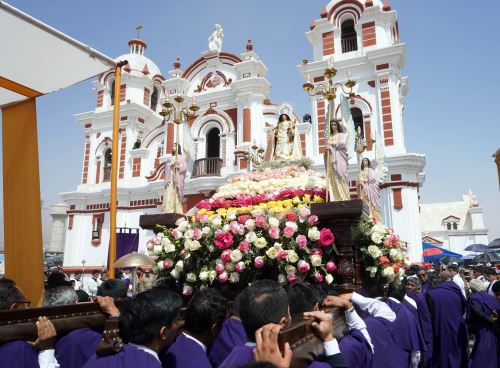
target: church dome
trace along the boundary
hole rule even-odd
[[[160,69],[152,60],[145,56],[144,57],[144,52],[148,45],[142,40],[138,38],[134,38],[127,43],[130,47],[130,53],[119,56],[114,60],[118,61],[127,60],[128,64],[123,69],[124,72],[127,72],[133,75],[145,75],[152,79],[155,75],[161,75]]]

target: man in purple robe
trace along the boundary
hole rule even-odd
[[[34,343],[29,343],[19,340],[11,341],[0,345],[0,366],[12,368],[57,368],[59,365],[55,357],[55,352],[53,346],[55,341],[56,333],[54,326],[46,317],[40,317],[36,323],[38,338]],[[21,290],[12,280],[4,278],[0,280],[0,311],[24,309],[29,303]]]
[[[239,304],[239,309],[240,317],[246,332],[248,341],[245,346],[233,348],[233,350],[220,366],[222,368],[228,368],[237,367],[252,362],[253,358],[252,353],[256,345],[256,332],[264,326],[269,324],[273,324],[282,326],[287,326],[291,319],[287,294],[277,281],[271,280],[260,280],[253,284],[243,291]],[[325,363],[313,362],[310,367],[316,366],[335,367],[347,367],[340,353],[337,340],[333,338],[333,332],[332,315],[322,312],[307,312],[303,316],[318,319],[319,323],[314,323],[313,326],[318,333],[318,337],[324,342],[325,354]]]
[[[429,291],[429,309],[431,314],[433,326],[433,362],[432,366],[436,368],[463,368],[467,367],[467,331],[464,318],[465,310],[465,299],[462,294],[460,288],[452,281],[445,281],[437,284],[434,288]],[[443,271],[444,275],[439,275],[444,279],[449,279],[450,275],[447,271]]]
[[[424,368],[430,367],[432,364],[432,342],[433,338],[432,331],[432,322],[425,295],[421,291],[421,282],[419,278],[415,277],[409,277],[407,280],[407,295],[414,300],[417,306],[417,310],[418,318],[424,339],[426,349],[423,353],[421,359]]]
[[[228,302],[216,289],[208,288],[197,292],[191,299],[187,307],[185,320],[184,331],[177,337],[175,341],[161,357],[162,365],[165,368],[213,368],[207,356],[207,349],[221,332],[222,324],[227,314]]]
[[[495,316],[500,312],[500,304],[494,296],[490,295],[486,292],[482,281],[474,279],[470,283],[470,287],[473,293],[467,304],[467,318],[469,323],[470,331],[475,337],[474,346],[471,353],[470,360],[470,368],[495,368],[500,366],[500,359],[499,342],[493,330],[496,320]]]
[[[161,364],[158,353],[172,343],[183,323],[179,319],[179,312],[182,305],[182,299],[178,294],[162,289],[152,289],[136,295],[129,303],[121,313],[119,319],[119,325],[120,335],[125,343],[120,351],[116,354],[104,357],[94,356],[87,361],[83,368],[160,368]]]
[[[419,279],[421,282],[421,291],[424,293],[429,291],[430,289],[428,282],[428,275],[426,270],[422,268],[419,268],[416,274]]]

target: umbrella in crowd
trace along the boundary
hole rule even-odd
[[[500,262],[500,255],[495,252],[493,252],[489,251],[491,252],[486,252],[475,257],[473,259],[474,262],[483,263]]]
[[[459,254],[451,252],[441,247],[433,245],[429,243],[423,242],[423,256],[425,262],[439,262],[440,259],[444,257],[452,257],[458,260],[462,260],[463,256]]]
[[[488,246],[485,244],[472,244],[463,249],[466,251],[477,252],[481,252],[481,253],[489,250]]]
[[[494,240],[489,243],[488,247],[491,249],[491,248],[495,249],[496,248],[500,248],[500,238],[498,238]]]

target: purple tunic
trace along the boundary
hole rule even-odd
[[[222,363],[235,347],[240,346],[244,346],[247,340],[246,332],[240,320],[233,318],[228,318],[223,323],[221,331],[218,336],[212,344],[208,353],[208,357],[213,367],[217,367]]]
[[[425,351],[425,343],[419,324],[412,311],[407,307],[388,298],[386,302],[396,314],[396,318],[391,327],[391,332],[396,346],[400,348],[400,350],[397,355],[400,360],[401,367],[407,367],[411,365],[411,351]],[[416,311],[415,308],[411,306]]]
[[[372,366],[373,352],[369,343],[364,336],[360,331],[356,329],[349,330],[349,334],[340,339],[339,344],[340,351],[345,361],[349,367],[366,367],[368,368]]]
[[[432,301],[431,313],[433,310],[433,367],[439,368],[444,367],[463,368],[467,367],[467,331],[464,318],[465,308],[465,300],[459,287],[452,280],[437,284],[429,293]]]
[[[494,368],[500,366],[500,361],[499,342],[492,329],[492,325],[475,314],[471,312],[471,307],[473,306],[487,316],[490,317],[494,311],[500,311],[500,304],[494,296],[490,295],[486,292],[482,291],[473,294],[468,303],[468,312],[469,324],[475,335],[475,341],[470,360],[470,368]]]
[[[86,363],[88,359],[94,355],[101,341],[101,334],[87,328],[81,328],[73,331],[57,340],[55,347],[56,351],[56,357],[61,368],[81,367]]]
[[[103,357],[98,357],[95,355],[89,359],[83,368],[161,368],[160,362],[153,356],[149,353],[139,349],[133,345],[124,344],[122,351],[114,355]]]
[[[38,357],[37,353],[34,348],[24,341],[18,340],[9,342],[0,345],[0,367],[17,368],[39,368]]]
[[[213,368],[203,348],[196,342],[190,339],[182,333],[176,337],[175,341],[161,357],[162,366],[165,368]]]
[[[431,317],[425,297],[425,295],[421,292],[415,293],[409,292],[408,295],[416,302],[418,311],[418,318],[424,339],[426,348],[426,350],[423,354],[423,359],[421,359],[424,363],[424,367],[429,367],[432,363],[432,322]]]
[[[393,341],[391,331],[392,322],[380,317],[373,317],[370,316],[364,319],[367,329],[374,347],[374,353],[372,361],[372,368],[394,368],[399,367],[393,357],[396,349],[399,350]]]

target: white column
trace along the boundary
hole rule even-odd
[[[65,203],[56,203],[50,207],[50,214],[52,217],[53,221],[52,225],[51,238],[49,245],[45,251],[47,253],[64,253],[64,239],[65,237],[67,212],[69,209],[69,205]]]

